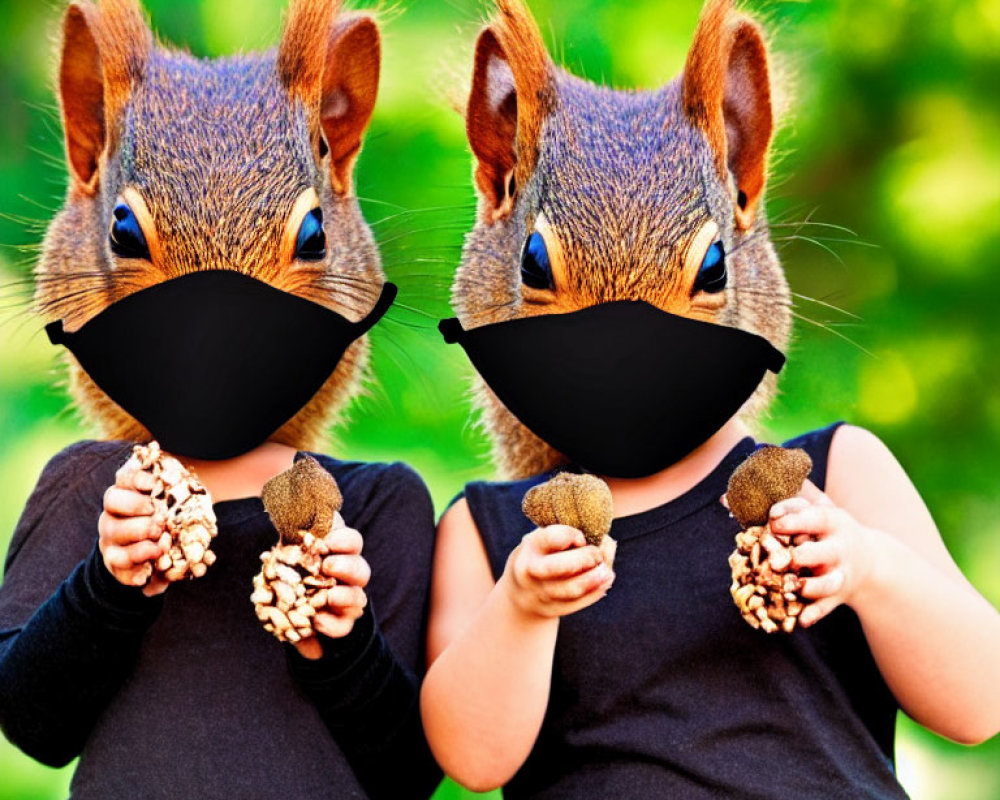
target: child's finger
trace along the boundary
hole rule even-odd
[[[835,596],[830,596],[818,600],[804,607],[799,616],[799,624],[803,627],[808,627],[819,621],[841,605],[840,599]]]
[[[169,585],[170,582],[158,574],[154,572],[147,583],[143,588],[143,594],[148,597],[152,597],[163,593]]]
[[[157,537],[161,531],[160,526],[149,516],[127,517],[123,518],[102,514],[99,519],[98,528],[100,535],[110,543],[119,545],[137,542]]]
[[[147,493],[151,491],[155,482],[152,474],[139,468],[138,463],[134,458],[130,458],[123,466],[116,471],[115,480],[115,485],[121,488],[134,490]]]
[[[816,599],[834,596],[844,588],[845,578],[843,571],[839,569],[834,569],[819,576],[804,578],[800,579],[800,585],[799,592],[803,598]]]
[[[602,587],[610,587],[615,575],[604,563],[580,575],[565,580],[547,582],[545,591],[552,600],[561,601],[574,601]]]
[[[116,576],[122,582],[135,587],[141,587],[145,585],[150,578],[153,572],[153,567],[151,563],[146,562],[137,565],[128,570],[124,571],[123,576]]]
[[[605,563],[610,567],[613,567],[614,562],[617,550],[617,541],[607,534],[602,540],[600,547],[600,550],[604,558]]]
[[[322,657],[323,652],[322,647],[315,637],[310,637],[295,643],[294,646],[303,657],[309,660],[317,660]]]
[[[104,510],[119,517],[126,517],[151,515],[154,510],[152,502],[148,496],[132,489],[124,489],[116,485],[108,488],[104,495]]]
[[[329,609],[336,613],[343,613],[353,608],[359,611],[367,605],[367,596],[364,590],[357,586],[339,584],[326,590],[327,602],[325,609]]]
[[[107,545],[103,551],[104,561],[109,570],[123,572],[133,569],[136,565],[150,561],[159,556],[159,548],[156,543],[148,540],[128,546],[121,546],[113,544]]]
[[[591,545],[553,553],[532,559],[527,568],[528,574],[537,580],[550,580],[568,578],[579,574],[595,567],[603,561],[602,553],[596,548]]]
[[[559,616],[565,616],[576,612],[592,605],[604,598],[607,594],[613,582],[613,578],[612,581],[605,582],[600,584],[593,589],[572,600],[553,600],[550,604],[550,611]]]
[[[158,558],[162,553],[160,546],[156,541],[146,539],[122,548],[127,554],[133,564],[141,564],[146,562],[150,562]]]
[[[581,531],[575,528],[564,525],[551,525],[537,529],[534,537],[537,549],[543,553],[553,553],[566,550],[573,547],[581,547],[585,545],[586,541]]]
[[[331,638],[341,638],[347,635],[353,628],[355,620],[350,618],[338,616],[327,612],[318,612],[315,616],[313,622],[314,629],[319,633]]]
[[[332,553],[336,553],[352,555],[356,555],[361,553],[363,546],[363,539],[360,533],[354,529],[345,527],[332,530],[323,540]]]
[[[798,497],[792,497],[774,504],[769,511],[769,516],[770,520],[775,520],[787,514],[800,511],[811,506],[810,502],[804,498]]]
[[[838,521],[837,516],[838,511],[834,506],[812,505],[800,510],[786,513],[769,523],[772,531],[777,534],[800,534],[823,535],[827,534],[835,528]]]
[[[840,561],[840,549],[836,544],[828,540],[821,541],[807,541],[793,548],[792,553],[792,563],[795,568],[813,568],[821,566],[837,566]]]
[[[371,571],[370,567],[366,560],[358,555],[331,555],[324,558],[322,564],[322,571],[324,575],[334,578],[343,583],[356,587],[365,587],[370,579]]]
[[[831,506],[835,505],[831,499],[811,481],[807,479],[804,482],[802,488],[797,496],[803,498],[809,502],[816,505]]]

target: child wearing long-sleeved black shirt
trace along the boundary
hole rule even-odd
[[[61,765],[80,755],[72,786],[73,798],[185,797],[219,798],[427,797],[440,776],[426,748],[417,710],[417,675],[422,672],[422,634],[433,538],[433,512],[425,486],[412,470],[401,464],[366,464],[316,456],[337,481],[344,497],[344,520],[363,534],[365,558],[371,567],[367,607],[343,638],[321,637],[323,657],[311,661],[263,631],[249,598],[258,555],[278,538],[258,496],[239,497],[215,502],[219,533],[212,545],[219,559],[202,579],[173,584],[156,597],[119,581],[109,571],[97,542],[104,495],[130,451],[131,443],[87,441],[66,448],[46,466],[13,535],[0,594],[0,722],[8,738],[42,763]]]

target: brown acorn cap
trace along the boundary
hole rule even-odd
[[[309,531],[319,538],[325,537],[330,530],[335,512],[340,510],[343,499],[335,480],[313,456],[303,455],[287,470],[273,477],[264,484],[261,495],[264,505],[284,543],[297,543],[301,541],[301,532]]]
[[[522,510],[531,521],[540,527],[556,524],[566,525],[579,529],[590,544],[598,546],[611,527],[613,516],[613,505],[610,489],[604,481],[592,475],[562,472],[546,482],[530,489],[525,495],[522,502]]]
[[[754,452],[735,469],[729,481],[727,491],[727,501],[731,512],[744,528],[767,523],[771,506],[798,493],[812,468],[811,457],[803,450],[767,445]]]

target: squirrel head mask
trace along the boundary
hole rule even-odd
[[[618,92],[578,79],[552,64],[533,18],[519,0],[497,0],[497,12],[478,37],[466,121],[479,200],[477,222],[467,238],[451,294],[458,321],[444,323],[446,337],[462,343],[479,371],[479,397],[499,469],[509,477],[532,475],[572,461],[600,473],[624,475],[649,474],[683,457],[737,412],[752,420],[772,397],[790,332],[789,290],[769,237],[762,201],[773,117],[767,54],[760,28],[725,0],[710,0],[705,5],[681,76],[655,91]],[[558,402],[547,389],[569,373],[590,375],[606,403],[591,403],[586,387]],[[640,404],[650,412],[648,426],[615,427],[614,421],[633,417]],[[600,426],[565,439],[557,418],[570,414],[577,426]],[[727,395],[710,419],[689,416],[700,403],[714,402],[720,392]],[[583,455],[584,441],[599,437],[616,453]],[[509,375],[524,367],[515,382],[539,381],[534,394],[511,390]],[[516,332],[506,348],[483,344],[503,331]],[[614,353],[646,351],[645,359],[610,363]],[[650,445],[660,435],[649,424],[679,432]],[[513,408],[527,396],[532,409]],[[640,373],[665,373],[653,381]],[[615,348],[600,346],[610,336]]]
[[[190,433],[220,434],[222,441],[210,446],[186,445],[183,455],[218,458],[237,454],[267,439],[307,450],[321,447],[330,419],[355,391],[368,359],[364,332],[380,317],[395,291],[385,280],[371,232],[362,217],[352,183],[353,167],[375,102],[380,68],[380,32],[370,15],[340,13],[338,0],[293,0],[278,48],[272,52],[206,60],[156,45],[136,0],[73,0],[63,16],[58,88],[70,178],[65,203],[49,227],[36,273],[35,307],[50,323],[50,335],[81,357],[68,357],[71,391],[79,409],[110,438],[144,440],[181,430],[191,422],[190,410],[212,396],[215,408]],[[237,360],[267,373],[281,361],[294,366],[283,381],[238,382],[235,377]],[[223,328],[239,334],[239,324],[258,335],[258,352],[236,358],[243,336],[215,336]],[[137,315],[147,323],[143,346],[122,343]],[[219,431],[241,417],[265,426],[248,439],[238,431]],[[261,391],[274,393],[265,411],[238,405]],[[167,380],[126,379],[161,372]],[[213,361],[231,370],[221,374],[205,366]],[[120,383],[135,390],[124,402]],[[172,407],[166,429],[160,412]],[[321,364],[309,352],[323,350]]]

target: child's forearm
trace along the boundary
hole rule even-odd
[[[314,661],[307,660],[289,647],[289,658],[292,672],[315,705],[371,800],[416,800],[430,797],[441,779],[441,772],[430,752],[423,732],[419,710],[419,678],[395,656],[381,631],[369,606],[348,634],[339,640],[322,637],[323,657]]]
[[[516,606],[503,583],[509,579],[505,574],[494,588],[476,618],[435,660],[425,679],[421,699],[424,723],[429,743],[446,773],[470,789],[485,791],[506,784],[528,756],[538,734],[548,702],[558,619],[527,614]]]
[[[63,766],[78,755],[96,720],[135,665],[142,638],[163,605],[160,598],[146,598],[139,589],[121,585],[106,571],[97,548],[86,558],[21,628],[0,638],[0,726],[9,739],[29,755],[50,766]]]
[[[963,743],[979,743],[1000,731],[1000,613],[966,584],[940,570],[917,552],[890,534],[869,529],[871,567],[868,579],[858,590],[850,603],[858,615],[879,668],[903,709],[914,719],[939,734]]]

